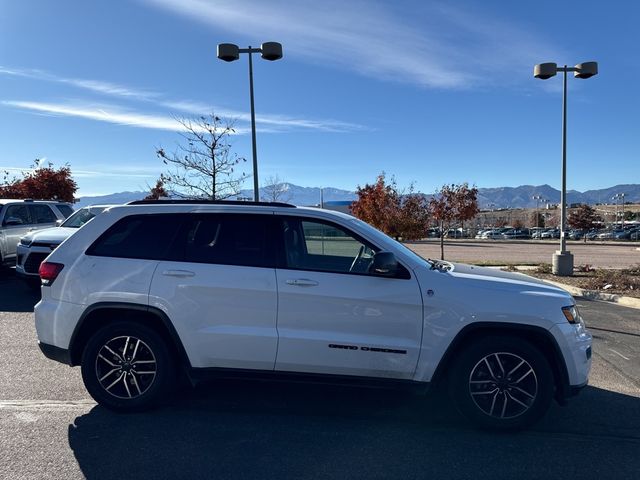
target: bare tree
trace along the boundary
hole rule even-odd
[[[265,178],[262,189],[263,192],[261,196],[263,200],[273,202],[288,202],[292,200],[292,195],[289,189],[289,185],[286,181],[282,179],[276,174]]]
[[[161,180],[172,195],[185,198],[199,198],[224,199],[237,195],[243,182],[249,175],[235,172],[237,166],[247,160],[231,152],[231,146],[229,138],[235,131],[231,122],[213,114],[207,117],[203,116],[195,120],[183,119],[177,120],[185,130],[180,134],[187,144],[179,144],[174,154],[169,154],[162,148],[158,148],[156,152],[158,157],[168,166],[170,170],[161,175]]]

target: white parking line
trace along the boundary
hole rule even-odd
[[[95,401],[88,399],[84,400],[66,401],[44,400],[0,400],[0,410],[23,410],[27,409],[40,410],[56,410],[79,409],[84,409],[92,407],[96,405]]]
[[[625,356],[613,349],[609,348],[610,351],[616,354],[622,358],[628,361],[631,359]]]

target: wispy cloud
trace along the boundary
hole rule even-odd
[[[523,28],[497,19],[481,11],[469,12],[436,2],[426,2],[412,6],[410,13],[402,4],[356,0],[347,2],[336,0],[286,2],[282,0],[263,1],[255,0],[143,0],[148,4],[174,12],[234,34],[234,38],[245,38],[250,31],[252,38],[276,39],[285,45],[285,54],[304,58],[308,61],[337,66],[380,79],[412,83],[433,88],[465,88],[473,85],[495,83],[500,73],[517,68],[527,71],[530,64],[556,51],[541,38]]]
[[[80,178],[95,178],[106,177],[129,178],[153,178],[157,177],[160,168],[138,167],[120,167],[116,170],[113,170],[112,167],[95,165],[101,170],[93,170],[73,169],[73,176]],[[1,167],[1,171],[6,171],[12,173],[18,173],[35,172],[38,168],[33,168],[15,167],[12,166],[8,167]]]
[[[308,119],[284,115],[264,114],[260,114],[256,116],[256,123],[270,127],[274,131],[284,131],[294,129],[308,129],[335,132],[364,130],[367,128],[358,124],[331,119]],[[213,111],[218,115],[222,117],[229,118],[243,122],[250,122],[250,114],[234,110],[213,107],[204,103],[189,101],[163,101],[158,103],[172,110],[186,113],[192,115],[205,115],[209,114]]]
[[[180,117],[179,113],[191,115],[207,115],[214,111],[217,115],[246,123],[250,121],[249,113],[219,107],[192,100],[172,100],[158,92],[147,91],[98,80],[63,77],[38,69],[11,68],[0,66],[0,75],[19,76],[38,80],[65,84],[100,94],[127,100],[133,100],[153,105],[167,111],[167,115],[152,115],[133,112],[131,108],[126,111],[120,111],[111,105],[107,110],[100,108],[94,108],[85,104],[81,106],[67,104],[14,101],[5,101],[4,104],[20,108],[54,114],[81,117],[139,127],[176,130],[174,117]],[[274,133],[300,129],[336,132],[366,130],[363,125],[331,119],[313,119],[277,114],[261,114],[256,116],[256,122],[261,131]],[[236,128],[240,134],[245,132],[246,128]]]
[[[181,131],[183,127],[178,120],[170,116],[147,114],[124,110],[118,107],[109,105],[96,105],[80,103],[52,103],[29,101],[2,101],[2,104],[20,109],[36,112],[45,115],[75,117],[121,125],[143,128],[173,131]],[[236,129],[237,134],[246,134],[246,129]]]
[[[126,97],[134,99],[147,100],[152,99],[159,96],[159,93],[146,90],[132,88],[117,84],[103,81],[87,79],[73,78],[55,75],[49,72],[38,69],[31,69],[15,68],[0,66],[0,74],[15,76],[64,84],[92,91],[92,92],[112,96]]]

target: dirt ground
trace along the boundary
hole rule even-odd
[[[445,260],[469,263],[483,263],[497,265],[501,263],[531,265],[543,263],[551,263],[553,253],[559,249],[559,241],[550,242],[546,241],[479,241],[447,240],[445,244]],[[640,242],[628,243],[598,243],[568,242],[566,247],[574,254],[574,266],[587,264],[595,268],[628,268],[640,263]],[[406,245],[422,257],[440,259],[440,247],[438,239],[406,243]]]

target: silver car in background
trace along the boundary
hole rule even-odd
[[[10,265],[15,263],[16,253],[16,248],[20,238],[32,232],[53,227],[73,213],[73,209],[70,204],[58,201],[41,201],[14,199],[0,199],[0,264]]]
[[[17,247],[16,266],[16,273],[20,276],[26,279],[33,280],[34,284],[39,286],[39,276],[38,272],[40,264],[48,255],[79,228],[100,213],[113,205],[97,205],[82,208],[69,217],[58,227],[51,228],[30,233],[21,238]]]

